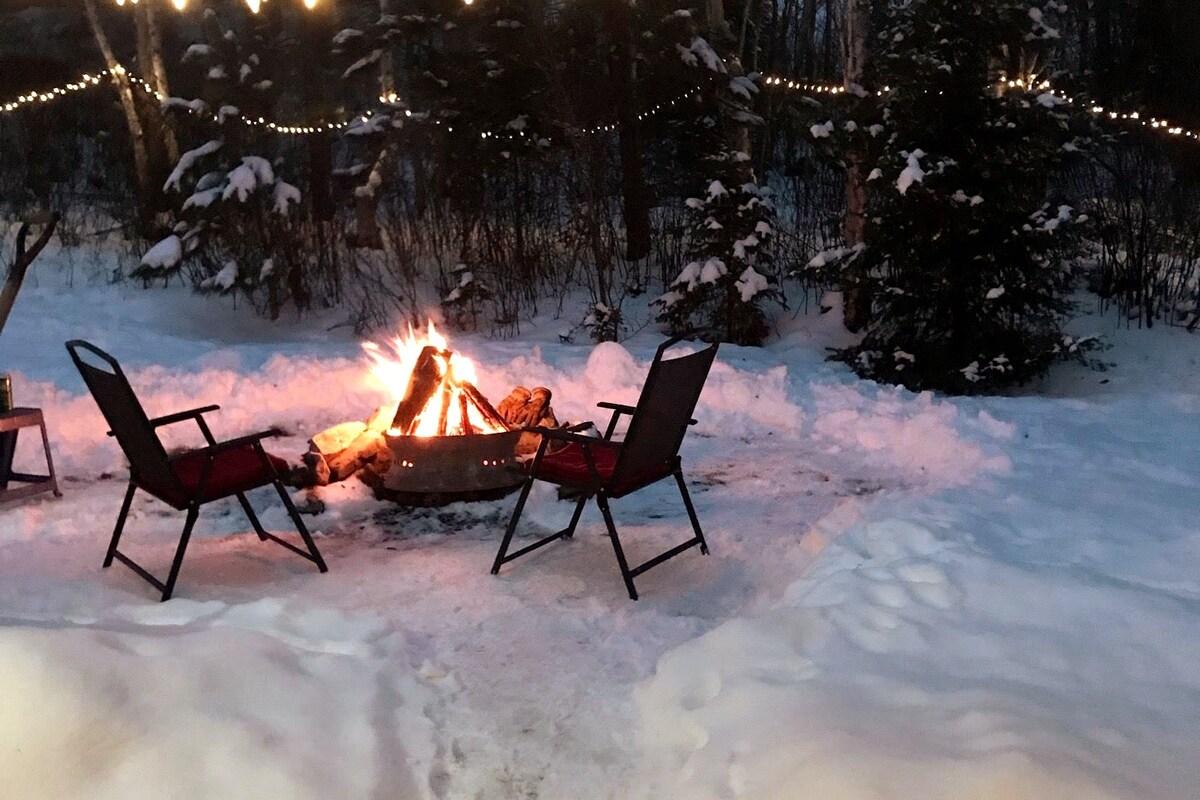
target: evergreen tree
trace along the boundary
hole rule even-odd
[[[697,178],[704,191],[687,199],[689,261],[657,302],[659,317],[676,333],[699,328],[705,337],[745,345],[760,344],[768,332],[764,302],[783,299],[771,270],[770,241],[773,235],[774,207],[769,188],[757,184],[751,162],[748,126],[762,123],[750,105],[759,88],[753,76],[744,75],[732,48],[733,42],[724,19],[710,22],[707,32],[692,28],[690,38],[674,46],[680,58],[702,81],[700,110],[693,121],[689,137],[698,154]],[[720,54],[707,38],[715,40],[726,54]]]
[[[858,259],[872,279],[873,316],[860,343],[839,353],[862,376],[915,388],[967,393],[993,390],[1038,376],[1063,354],[1077,352],[1080,344],[1063,338],[1060,327],[1067,310],[1067,274],[1061,265],[1077,216],[1068,205],[1049,202],[1048,186],[1061,162],[1082,148],[1062,100],[1024,72],[1044,54],[1038,50],[1058,37],[1051,21],[1060,8],[1054,1],[1039,5],[1015,0],[916,0],[875,4],[875,55],[868,75],[870,91],[858,88],[853,117],[816,123],[810,133],[837,155],[852,147],[869,155],[869,218],[864,244],[820,255],[813,265],[828,266]]]
[[[182,60],[202,74],[202,97],[191,100],[170,97],[163,105],[178,116],[196,145],[183,154],[162,189],[183,198],[172,233],[149,250],[133,275],[146,279],[169,276],[187,266],[200,292],[245,295],[259,309],[275,319],[287,301],[306,308],[311,297],[304,270],[309,258],[303,232],[297,230],[295,208],[302,200],[301,191],[276,172],[283,159],[271,159],[274,131],[242,121],[273,113],[277,89],[260,54],[267,24],[264,20],[249,30],[224,26],[215,11],[208,9],[204,16],[205,41],[191,44]]]

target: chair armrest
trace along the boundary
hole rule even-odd
[[[609,402],[599,402],[596,407],[607,409],[611,409],[614,413],[610,421],[608,432],[604,438],[610,438],[612,433],[615,429],[616,422],[620,415],[624,414],[632,416],[637,409],[633,406]],[[688,425],[693,425],[697,424],[697,419],[689,419]]]
[[[190,419],[198,418],[204,414],[214,411],[219,410],[220,405],[211,405],[203,407],[197,408],[151,419],[150,424],[155,427],[172,424]]]
[[[284,435],[281,430],[275,428],[270,429],[224,441],[206,447],[203,451],[212,455],[232,449],[236,449],[249,444],[256,444],[265,438],[271,438]]]
[[[210,405],[204,407],[188,410],[150,419],[149,422],[152,427],[158,427],[172,424],[191,419],[196,419],[199,423],[203,414],[218,410],[220,405]],[[107,436],[111,437],[115,434],[109,429]]]
[[[584,436],[574,432],[570,429],[558,428],[549,428],[541,426],[521,427],[522,432],[539,434],[551,440],[573,443],[589,446],[614,447],[620,447],[619,443],[596,437]],[[586,427],[587,423],[570,427],[575,429]]]
[[[625,414],[632,415],[636,409],[634,406],[609,402],[598,402],[596,407],[610,409]]]

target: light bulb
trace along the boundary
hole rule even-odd
[[[257,14],[260,9],[262,0],[246,0],[246,4],[253,13]]]

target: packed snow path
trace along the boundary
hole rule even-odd
[[[723,348],[683,455],[712,556],[689,552],[644,575],[641,602],[628,601],[597,511],[590,507],[577,536],[487,575],[512,500],[414,511],[378,503],[355,482],[326,490],[327,512],[308,519],[332,571],[327,574],[252,535],[235,502],[205,508],[172,602],[157,604],[151,589],[124,568],[98,569],[124,489],[122,460],[61,347],[67,337],[91,338],[121,358],[152,415],[216,401],[218,436],[281,425],[293,434],[272,448],[294,457],[311,433],[379,400],[351,339],[310,324],[275,328],[182,292],[105,286],[65,288],[51,270],[21,298],[0,348],[0,364],[15,371],[20,402],[45,407],[66,497],[0,507],[0,795],[7,798],[131,798],[159,792],[177,798],[1090,798],[1191,798],[1200,774],[1200,532],[1197,517],[1200,343],[1180,332],[1115,332],[1109,374],[1064,367],[1038,396],[949,400],[866,385],[822,357],[836,337],[836,320],[803,317],[766,349]],[[656,340],[644,336],[623,347],[556,344],[549,320],[516,343],[455,337],[481,368],[481,389],[493,397],[530,380],[553,387],[560,418],[591,418],[595,400],[634,400]],[[613,504],[632,558],[687,538],[687,517],[667,483]],[[168,564],[183,517],[144,497],[135,504],[123,544],[145,564]],[[534,496],[524,531],[556,529],[572,510],[544,486]],[[290,531],[283,510],[264,491],[254,498],[269,529]]]

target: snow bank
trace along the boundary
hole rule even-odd
[[[813,438],[830,454],[852,455],[859,462],[871,462],[887,472],[904,476],[907,482],[952,486],[972,481],[980,471],[1001,473],[1010,467],[1007,457],[991,448],[985,451],[984,445],[993,437],[1003,439],[1012,435],[1012,428],[984,414],[973,424],[989,435],[981,438],[959,429],[972,425],[955,403],[937,399],[929,392],[914,396],[902,390],[879,387],[872,397],[856,385],[825,385],[813,386],[817,414],[812,427]]]
[[[177,798],[293,798],[368,797],[376,785],[389,785],[398,797],[424,797],[389,729],[396,722],[380,717],[374,706],[379,698],[403,694],[414,704],[429,693],[414,670],[382,679],[377,673],[381,662],[361,652],[361,639],[382,635],[335,615],[298,614],[275,599],[235,606],[181,600],[165,606],[145,605],[117,610],[142,629],[136,635],[91,624],[44,628],[0,628],[0,721],[0,776],[5,776],[5,798],[126,798],[143,796],[154,785]],[[328,768],[343,763],[355,763],[355,770]],[[311,727],[319,716],[321,734],[314,737]],[[378,749],[386,741],[389,756],[380,759]],[[226,685],[231,669],[239,677]],[[421,726],[414,717],[404,724]]]

